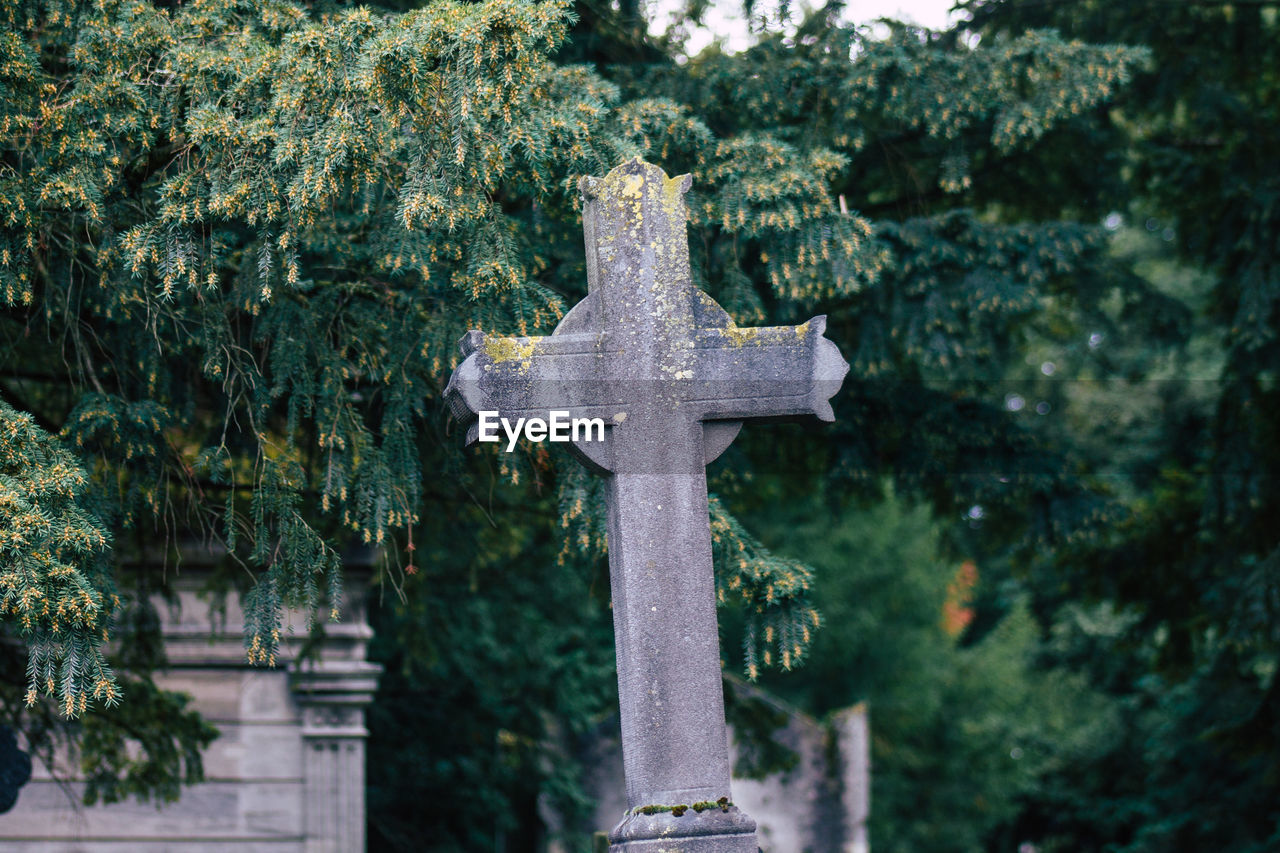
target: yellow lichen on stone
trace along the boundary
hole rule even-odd
[[[641,190],[644,182],[643,176],[638,174],[626,176],[620,191],[620,195],[627,198],[639,199],[642,194]]]
[[[739,327],[735,325],[731,325],[721,330],[721,332],[731,345],[735,347],[742,347],[748,344],[754,344],[759,342],[761,329],[754,327]]]
[[[663,183],[663,206],[666,213],[672,220],[683,219],[684,214],[682,185],[684,181],[684,175],[673,178],[666,178]]]
[[[537,338],[529,338],[524,340],[514,337],[499,337],[487,336],[482,346],[485,353],[494,364],[498,364],[516,360],[525,361],[531,358],[535,351]]]

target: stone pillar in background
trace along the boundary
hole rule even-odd
[[[306,842],[304,853],[345,853],[365,850],[365,741],[368,735],[363,710],[372,702],[381,668],[364,660],[364,646],[371,634],[367,625],[361,624],[364,635],[343,658],[322,658],[317,661],[305,661],[295,666],[291,688],[301,711],[303,782],[303,826]]]
[[[867,704],[860,703],[834,715],[831,723],[836,739],[840,772],[843,783],[841,795],[843,816],[845,821],[843,836],[845,840],[842,853],[869,853],[867,823],[869,817],[870,795],[870,740]]]
[[[730,717],[760,719],[762,713],[774,714],[775,727],[767,737],[783,751],[773,754],[774,764],[760,765],[761,754],[753,743],[763,732],[731,740],[730,751],[734,773],[732,780],[735,802],[757,822],[757,841],[763,853],[869,853],[867,828],[870,784],[869,719],[866,702],[842,709],[819,721],[763,689],[732,675],[726,679],[726,694],[736,707]],[[592,814],[556,813],[549,799],[543,803],[543,814],[549,825],[583,831],[604,830],[613,825],[618,812],[626,808],[626,791],[621,782],[622,756],[615,724],[605,721],[591,734],[574,744],[576,758],[589,770],[583,783],[597,801]],[[549,853],[580,853],[564,844],[549,846]],[[786,764],[778,760],[789,755],[794,763]]]

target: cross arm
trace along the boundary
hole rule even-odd
[[[453,415],[466,429],[465,444],[470,445],[479,438],[479,412],[492,411],[509,420],[533,417],[546,418],[551,410],[568,411],[570,417],[611,418],[620,410],[623,388],[601,376],[609,355],[599,334],[562,334],[551,336],[499,336],[472,330],[459,341],[464,360],[453,373],[445,390],[445,398]]]
[[[744,328],[735,326],[699,329],[695,342],[695,357],[690,378],[695,382],[685,402],[695,406],[702,420],[732,420],[809,415],[828,422],[835,420],[829,399],[837,393],[849,368],[835,344],[824,337],[826,316],[818,316],[799,326]]]

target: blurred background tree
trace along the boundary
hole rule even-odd
[[[1052,598],[1089,602],[1108,616],[1103,629],[1082,624],[1055,639],[1053,659],[1086,673],[1125,707],[1125,736],[1050,782],[1020,820],[1019,831],[1042,839],[1046,850],[1171,850],[1210,846],[1239,851],[1271,850],[1280,845],[1280,711],[1276,673],[1280,652],[1280,495],[1276,487],[1280,351],[1280,273],[1276,254],[1280,239],[1279,178],[1270,164],[1280,132],[1277,39],[1280,11],[1276,3],[1044,3],[964,2],[984,40],[1002,41],[1030,27],[1055,27],[1067,37],[1112,39],[1151,47],[1153,63],[1116,100],[1105,123],[1121,137],[1118,193],[1093,203],[1069,191],[1055,197],[1064,210],[1086,209],[1116,228],[1115,250],[1133,270],[1185,307],[1184,342],[1169,358],[1152,357],[1141,338],[1100,328],[1096,352],[1118,381],[1075,383],[1066,428],[1092,447],[1092,465],[1124,498],[1127,517],[1104,535],[1058,551],[1041,583]],[[1093,364],[1083,376],[1095,380],[1108,374]]]

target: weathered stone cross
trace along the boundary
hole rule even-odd
[[[576,441],[575,449],[593,469],[606,475],[609,552],[624,762],[629,811],[610,836],[614,852],[756,853],[755,822],[732,806],[707,806],[730,798],[730,768],[724,713],[705,466],[731,444],[744,419],[811,414],[828,421],[835,419],[828,399],[837,392],[848,368],[835,345],[823,337],[825,316],[794,327],[739,328],[716,303],[691,285],[684,199],[691,177],[668,178],[660,168],[636,159],[617,167],[604,178],[581,181],[589,293],[547,337],[495,337],[472,330],[461,342],[466,359],[453,374],[447,393],[453,412],[467,427],[468,444],[479,436],[478,413],[496,411],[501,418],[546,417],[551,409],[605,421],[604,441]]]

